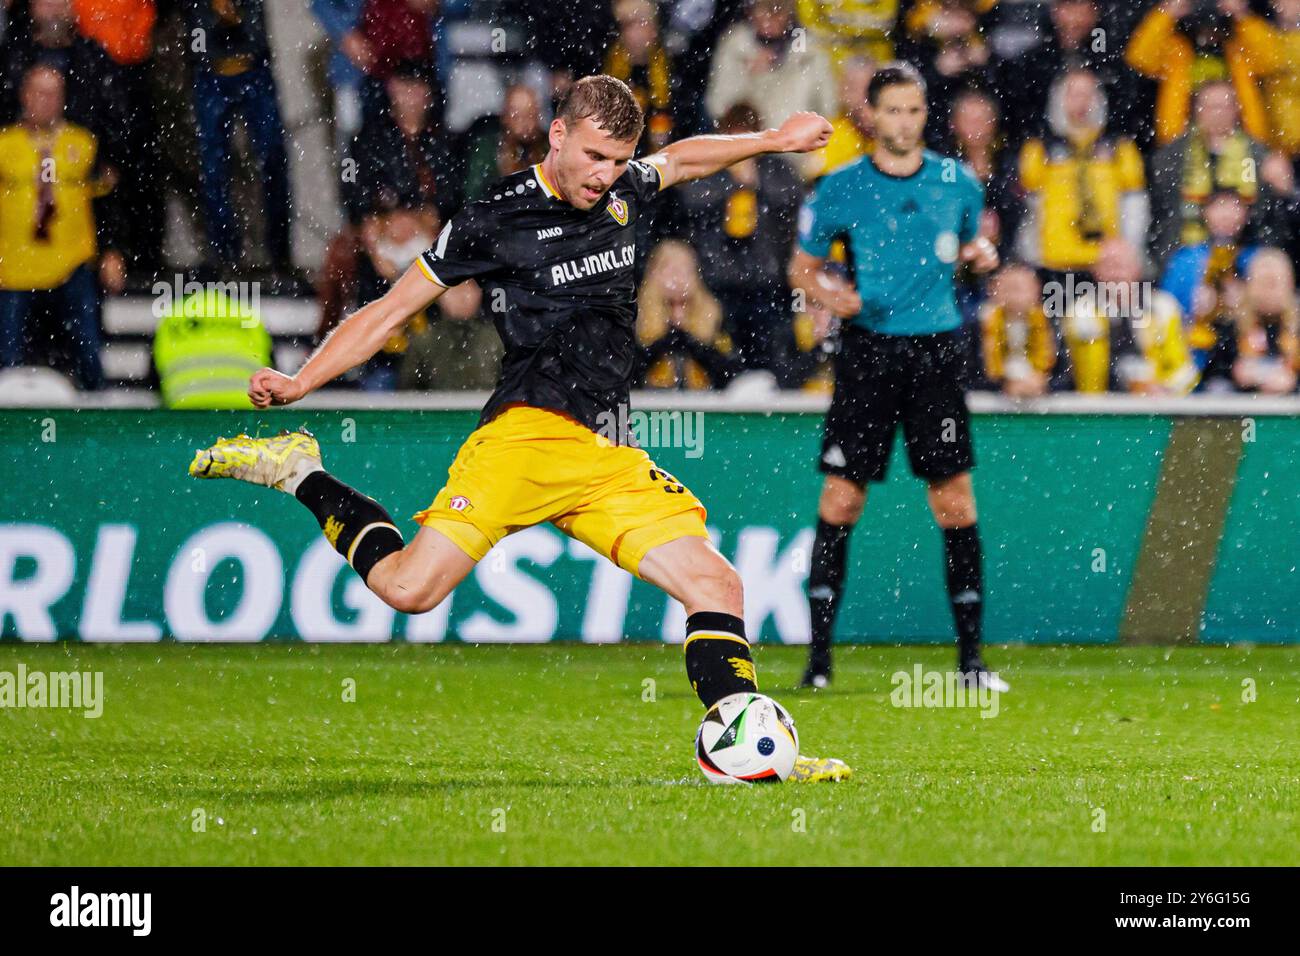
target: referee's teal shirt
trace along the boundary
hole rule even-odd
[[[824,259],[837,238],[846,242],[849,269],[863,303],[862,311],[852,323],[881,334],[922,335],[954,330],[962,324],[952,287],[960,246],[976,237],[984,198],[983,184],[960,161],[925,150],[920,168],[908,177],[885,174],[866,156],[823,177],[799,213],[798,243],[806,253]]]

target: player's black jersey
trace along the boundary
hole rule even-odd
[[[627,402],[636,351],[634,266],[636,221],[641,204],[654,199],[661,187],[660,171],[651,163],[634,160],[595,207],[583,212],[560,198],[538,165],[496,181],[483,199],[468,204],[447,222],[434,247],[417,260],[429,279],[447,287],[476,278],[505,347],[500,382],[482,412],[481,423],[489,421],[504,404],[515,402],[564,411],[595,431],[602,425],[602,412],[617,414],[618,404]]]

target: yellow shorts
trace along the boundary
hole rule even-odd
[[[449,469],[448,480],[429,508],[416,514],[413,519],[444,534],[475,560],[481,560],[494,544],[510,533],[548,521],[634,575],[643,556],[653,547],[686,536],[707,537],[705,508],[689,490],[668,473],[656,467],[644,449],[616,445],[562,413],[513,404],[469,435]]]

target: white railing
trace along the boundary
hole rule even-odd
[[[1196,395],[1180,398],[1153,398],[1121,394],[1092,395],[1060,393],[1035,399],[1015,400],[996,394],[979,392],[970,394],[968,404],[975,414],[1016,414],[1049,415],[1074,414],[1249,417],[1254,416],[1300,416],[1300,395],[1273,397],[1246,394]],[[739,413],[825,412],[829,397],[795,392],[736,396],[724,392],[670,393],[651,391],[632,392],[631,408],[649,410],[680,410]],[[344,390],[324,390],[307,397],[293,408],[351,410],[479,410],[490,395],[489,391],[372,393]],[[98,393],[82,393],[57,407],[84,409],[154,409],[159,407],[158,393],[143,389],[116,389]],[[0,408],[52,407],[49,402],[37,401],[21,404],[0,402]]]

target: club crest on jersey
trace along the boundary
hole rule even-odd
[[[611,192],[609,196],[609,202],[607,206],[607,210],[616,222],[621,226],[627,224],[629,216],[628,204]]]

